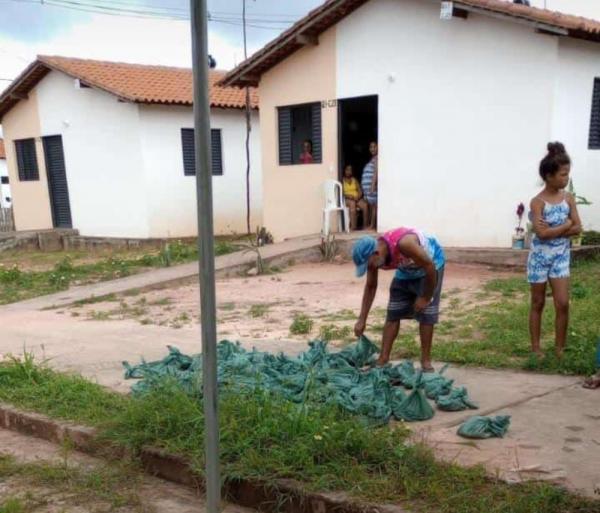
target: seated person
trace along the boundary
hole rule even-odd
[[[312,152],[312,142],[309,140],[304,140],[302,147],[302,152],[300,155],[299,160],[301,164],[310,164],[314,163]]]
[[[368,219],[368,203],[363,199],[363,195],[360,184],[357,179],[353,175],[353,170],[351,165],[346,165],[344,170],[343,185],[343,192],[346,204],[350,211],[350,230],[356,230],[357,226],[357,208],[360,208],[363,212],[363,218]]]

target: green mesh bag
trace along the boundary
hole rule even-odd
[[[400,420],[404,420],[408,422],[430,420],[434,415],[434,411],[425,396],[423,391],[422,376],[420,372],[415,381],[413,390],[406,399],[401,402],[393,409],[393,413],[396,418]]]
[[[474,416],[466,420],[458,429],[457,434],[465,438],[484,439],[495,437],[502,438],[506,433],[510,424],[510,416],[498,416],[494,417]]]
[[[458,387],[451,390],[449,394],[437,397],[436,404],[439,409],[443,411],[460,411],[468,409],[478,409],[478,406],[469,399],[467,391],[465,387]]]

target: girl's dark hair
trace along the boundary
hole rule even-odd
[[[545,182],[549,176],[552,176],[557,173],[562,166],[571,164],[571,160],[564,146],[561,142],[549,142],[547,146],[548,154],[540,161],[539,174]]]

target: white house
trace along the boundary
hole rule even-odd
[[[9,87],[0,97],[0,117],[3,129],[17,230],[73,227],[85,236],[141,238],[165,238],[196,235],[196,196],[194,170],[192,94],[191,69],[127,64],[57,57],[40,56]],[[215,83],[225,72],[210,71],[211,128],[215,231],[219,234],[246,232],[246,126],[244,89],[217,87]],[[251,91],[251,228],[262,223],[262,200],[257,91]]]
[[[222,85],[260,86],[264,201],[263,222],[276,239],[320,232],[323,202],[322,185],[326,179],[339,177],[344,164],[352,164],[358,177],[369,158],[368,143],[375,138],[379,141],[379,231],[399,226],[416,226],[438,235],[445,245],[502,247],[509,245],[516,222],[515,212],[519,202],[527,203],[540,187],[538,167],[548,141],[557,140],[564,142],[573,159],[572,175],[577,192],[595,203],[580,210],[586,227],[600,229],[600,22],[498,0],[328,0],[228,74]],[[300,164],[294,153],[303,139],[313,141],[314,164]]]
[[[7,208],[12,205],[11,200],[10,188],[9,181],[8,171],[4,146],[4,141],[0,137],[0,208]]]

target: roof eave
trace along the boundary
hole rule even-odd
[[[276,64],[307,44],[300,42],[298,36],[304,35],[317,36],[368,1],[369,0],[329,0],[309,13],[284,32],[277,38],[235,68],[216,84],[225,87],[258,87],[261,73],[254,71],[260,64],[268,62],[270,58],[275,60]],[[327,23],[326,19],[337,11],[342,10],[342,14],[331,23]],[[277,55],[278,50],[282,53]],[[324,26],[320,27],[321,22]]]

